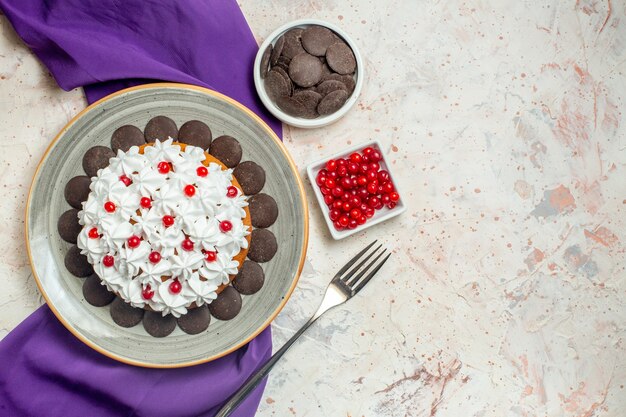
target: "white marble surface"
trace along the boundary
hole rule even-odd
[[[292,349],[271,376],[258,416],[474,416],[511,416],[620,417],[626,412],[626,132],[624,116],[626,93],[626,6],[624,1],[356,1],[273,1],[241,1],[241,6],[259,41],[282,23],[305,16],[328,20],[350,32],[358,43],[367,65],[367,80],[356,108],[337,124],[320,130],[285,129],[285,141],[302,172],[307,163],[344,146],[373,138],[382,141],[398,175],[409,210],[400,217],[339,242],[332,241],[314,200],[310,197],[311,239],[306,265],[297,291],[274,323],[274,342],[279,347],[313,312],[330,276],[353,252],[374,238],[384,239],[394,250],[393,260],[360,296],[322,318]],[[5,18],[0,17],[0,211],[0,339],[41,303],[22,245],[24,201],[34,169],[52,136],[85,105],[82,91],[62,92],[26,47],[19,41]]]

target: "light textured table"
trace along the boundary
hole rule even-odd
[[[275,346],[280,346],[315,309],[329,277],[354,251],[376,237],[393,247],[393,260],[359,297],[324,317],[303,337],[271,375],[259,416],[475,416],[516,416],[619,417],[626,413],[626,118],[626,7],[624,1],[347,1],[285,1],[243,2],[242,8],[259,41],[281,24],[297,18],[316,17],[335,23],[353,35],[366,61],[367,80],[357,106],[341,121],[329,127],[311,131],[285,128],[285,142],[302,172],[306,164],[341,147],[374,138],[381,140],[397,174],[408,210],[405,215],[340,242],[331,241],[309,185],[311,237],[305,269],[296,292],[273,325]],[[82,91],[62,92],[42,66],[16,36],[4,16],[0,20],[0,271],[0,339],[42,303],[29,267],[23,245],[24,200],[36,165],[54,134],[85,105]]]

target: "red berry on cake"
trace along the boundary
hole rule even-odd
[[[154,291],[152,290],[150,285],[149,284],[144,287],[142,291],[142,295],[143,299],[148,300],[152,299],[154,295]]]
[[[198,176],[202,177],[206,177],[208,174],[208,170],[205,166],[201,166],[197,168],[196,172]]]
[[[140,200],[140,206],[147,209],[151,208],[152,204],[151,204],[152,202],[150,198],[148,197],[142,197]]]
[[[196,187],[193,185],[186,185],[184,188],[184,192],[188,197],[192,197],[194,196],[196,191]]]
[[[178,294],[182,290],[182,286],[180,282],[179,282],[177,278],[176,280],[172,281],[169,286],[169,291],[173,294]]]
[[[220,230],[225,233],[231,230],[233,226],[231,222],[227,220],[225,220],[220,222]]]
[[[161,259],[161,255],[159,252],[155,251],[154,251],[149,254],[149,261],[154,264],[158,263]]]
[[[130,248],[135,248],[139,246],[141,242],[141,239],[137,236],[135,235],[133,235],[129,237],[127,241],[127,246]]]
[[[113,202],[109,201],[108,201],[104,203],[104,208],[106,212],[112,213],[116,210],[116,206]]]
[[[209,262],[213,262],[216,260],[217,256],[217,252],[213,251],[206,251],[205,256],[206,261]]]
[[[237,188],[233,186],[229,186],[227,189],[227,197],[232,198],[236,197],[238,193],[238,192]]]
[[[192,251],[194,248],[194,242],[189,239],[190,238],[186,238],[182,241],[181,245],[184,250],[188,251]]]
[[[164,217],[163,215],[162,221],[165,227],[169,227],[173,225],[174,223],[174,217],[170,215],[165,215]]]
[[[109,255],[107,255],[103,257],[102,262],[105,267],[112,267],[114,264],[114,260],[113,256]]]
[[[121,182],[123,182],[127,187],[132,184],[132,180],[127,176],[125,175],[121,175],[119,178]]]
[[[95,228],[91,228],[88,233],[88,237],[92,239],[96,239],[100,237],[98,230],[98,229],[94,227]]]
[[[158,163],[157,168],[160,174],[165,174],[169,173],[170,169],[170,165],[168,162],[164,161]]]

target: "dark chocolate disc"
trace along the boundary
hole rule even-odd
[[[89,177],[93,177],[97,175],[98,170],[104,168],[108,166],[110,158],[114,157],[115,155],[111,148],[103,146],[94,146],[85,152],[82,162],[82,165],[85,172]]]
[[[157,116],[149,120],[144,129],[144,134],[146,142],[153,142],[157,139],[161,141],[165,141],[170,137],[176,140],[178,136],[178,131],[176,123],[168,117],[164,116]]]
[[[271,43],[265,50],[261,58],[260,65],[260,74],[261,78],[264,78],[267,74],[269,69],[269,65],[270,59],[273,49],[273,47]]]
[[[227,135],[223,135],[212,141],[210,148],[209,153],[220,161],[229,168],[233,168],[240,163],[242,155],[242,149],[240,143],[234,138]]]
[[[274,101],[279,97],[289,95],[291,89],[288,81],[283,75],[272,69],[265,78],[264,85],[265,90],[271,100]]]
[[[326,52],[326,57],[329,67],[339,74],[350,74],[355,72],[356,68],[356,59],[350,47],[344,43],[334,43],[333,45],[329,46]]]
[[[338,90],[343,90],[347,91],[347,87],[343,82],[335,80],[327,80],[322,82],[316,87],[316,91],[323,96],[325,96],[331,92]]]
[[[220,320],[230,320],[236,316],[240,312],[242,304],[242,299],[240,293],[231,286],[227,286],[209,305],[209,310],[214,317]]]
[[[212,133],[209,127],[203,122],[196,120],[191,120],[182,125],[178,133],[178,141],[190,145],[202,148],[204,150],[208,150],[210,146],[212,138]]]
[[[279,210],[276,202],[273,197],[263,193],[254,195],[248,199],[250,213],[252,225],[257,228],[266,228],[272,225],[277,219]]]
[[[303,104],[305,109],[305,113],[302,117],[310,118],[314,118],[318,116],[317,109],[319,102],[322,98],[322,95],[312,90],[302,90],[293,93],[293,98]]]
[[[86,278],[83,284],[82,290],[85,300],[90,304],[97,307],[102,307],[111,303],[115,298],[115,294],[109,291],[106,286],[102,284],[100,277],[94,274]]]
[[[245,194],[252,195],[261,191],[265,183],[265,173],[264,169],[253,161],[246,161],[241,163],[234,169],[233,174],[241,186]]]
[[[156,337],[165,337],[172,333],[176,326],[176,319],[170,314],[163,316],[161,312],[146,311],[143,318],[143,327],[151,336]]]
[[[57,225],[58,232],[61,238],[67,242],[72,243],[76,243],[78,235],[82,228],[78,221],[78,210],[74,209],[70,209],[63,213],[59,218]]]
[[[304,49],[309,53],[316,56],[324,56],[328,47],[335,42],[332,31],[325,27],[317,25],[312,25],[303,31],[301,37],[301,42]]]
[[[322,64],[318,58],[305,52],[297,55],[291,60],[289,67],[289,76],[293,82],[302,87],[309,87],[317,84],[320,80],[322,76]]]
[[[282,36],[274,43],[270,58],[270,65],[275,66],[278,61],[283,49],[285,41],[283,36]]]
[[[115,323],[122,327],[130,328],[140,323],[144,315],[144,310],[142,309],[133,307],[117,296],[113,301],[110,307],[110,315]]]
[[[317,110],[320,115],[326,115],[331,114],[335,112],[341,108],[345,103],[350,94],[344,90],[335,90],[324,96],[318,105]]]
[[[242,267],[234,279],[233,284],[236,290],[245,295],[250,295],[259,291],[262,287],[264,283],[264,272],[261,266],[253,261],[247,260],[243,263]]]
[[[285,42],[281,55],[289,59],[293,59],[297,55],[305,51],[301,43],[301,36],[303,29],[299,28],[295,28],[290,30],[283,35]]]
[[[289,96],[281,96],[276,98],[276,105],[286,113],[295,117],[304,117],[307,113],[307,108],[299,101]]]
[[[278,58],[276,65],[281,65],[287,68],[288,70],[288,67],[291,61],[291,58],[288,58],[284,56],[282,56]]]
[[[202,306],[188,310],[187,314],[183,315],[177,319],[178,325],[185,333],[193,335],[198,334],[204,331],[208,328],[210,321],[210,316],[207,304]]]
[[[111,138],[111,147],[116,155],[118,150],[125,152],[127,151],[133,146],[140,146],[146,143],[143,132],[137,127],[132,125],[124,125],[117,129],[113,134]]]
[[[330,74],[322,76],[322,82],[329,80],[334,80],[342,82],[346,86],[347,90],[350,94],[354,91],[356,84],[353,75],[344,75],[334,73]]]
[[[82,209],[82,202],[86,201],[90,191],[90,185],[91,181],[89,177],[85,176],[75,176],[68,181],[65,187],[64,192],[64,196],[67,202],[74,208],[78,209]]]
[[[276,239],[273,233],[267,229],[254,229],[251,234],[251,241],[248,253],[247,255],[249,259],[260,263],[267,262],[273,258],[278,248]]]
[[[67,270],[75,276],[81,278],[89,276],[94,274],[94,270],[92,266],[88,261],[87,257],[80,253],[80,249],[75,245],[68,250],[65,256],[64,261],[65,266]]]

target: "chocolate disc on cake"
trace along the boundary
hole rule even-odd
[[[268,74],[270,58],[273,50],[273,46],[271,43],[265,50],[262,56],[260,63],[260,74],[261,78],[266,78],[264,77]]]
[[[149,120],[144,129],[144,134],[146,142],[153,142],[157,139],[164,141],[170,137],[176,140],[178,136],[178,131],[176,123],[168,117],[164,116],[157,116]]]
[[[254,229],[251,234],[251,241],[248,253],[248,258],[259,263],[267,262],[273,258],[278,248],[276,239],[273,233],[267,229]]]
[[[241,163],[234,169],[233,174],[241,186],[246,195],[252,195],[261,191],[265,183],[265,173],[264,169],[253,161],[246,161]]]
[[[143,324],[144,328],[148,333],[154,337],[165,337],[169,335],[175,329],[176,325],[176,319],[170,314],[164,316],[159,312],[146,311],[143,318]]]
[[[204,150],[208,150],[211,144],[212,137],[212,133],[209,127],[203,122],[196,120],[191,120],[182,125],[178,133],[178,141],[190,145],[199,147]]]
[[[213,156],[218,159],[229,168],[232,168],[238,165],[242,157],[242,149],[240,143],[234,138],[227,135],[223,135],[212,141],[209,152]]]
[[[144,315],[144,311],[145,310],[133,307],[117,296],[113,301],[110,307],[110,315],[115,323],[122,327],[128,328],[133,327],[141,322]]]
[[[100,279],[95,273],[86,278],[83,284],[82,290],[85,300],[90,304],[97,307],[102,307],[108,305],[115,299],[115,295],[106,288]]]
[[[70,209],[63,213],[59,218],[57,225],[58,232],[61,238],[67,242],[72,243],[76,243],[78,235],[82,228],[78,221],[78,210],[74,209]]]
[[[292,59],[297,55],[305,51],[301,43],[301,36],[303,29],[299,28],[295,28],[290,30],[283,35],[285,42],[282,52],[282,56],[287,58]]]
[[[329,67],[339,74],[352,74],[356,69],[356,59],[350,47],[344,43],[335,43],[328,47],[326,53],[326,57]]]
[[[188,310],[187,314],[183,315],[177,319],[178,325],[185,333],[193,335],[198,334],[204,331],[208,328],[210,321],[210,313],[207,305],[203,305],[203,306]]]
[[[264,272],[261,266],[253,261],[245,260],[241,269],[233,281],[233,285],[237,291],[245,295],[250,295],[259,291],[262,287],[264,283]]]
[[[95,146],[86,151],[83,158],[82,163],[83,168],[88,177],[92,177],[96,176],[98,170],[104,168],[109,165],[109,159],[115,156],[115,155],[111,148],[103,146]]]
[[[274,66],[275,65],[276,65],[281,54],[285,43],[285,39],[282,35],[274,44],[272,52],[270,58],[270,65]]]
[[[304,52],[295,56],[290,63],[289,68],[289,76],[293,82],[302,87],[309,87],[318,83],[322,76],[322,64],[318,58],[310,54]]]
[[[349,93],[345,90],[340,89],[331,92],[324,96],[318,105],[317,110],[320,115],[326,115],[331,114],[335,112],[341,108],[345,103],[348,97],[349,97]]]
[[[86,256],[80,253],[80,249],[74,245],[68,251],[65,256],[64,261],[65,266],[68,270],[72,274],[77,277],[83,278],[94,274],[93,266],[89,262]]]
[[[266,228],[272,225],[276,220],[278,216],[278,207],[276,202],[273,197],[263,193],[254,195],[248,199],[249,209],[250,212],[252,225],[257,228]]]
[[[140,146],[146,143],[143,132],[137,127],[132,125],[124,125],[117,129],[116,129],[111,138],[111,147],[115,154],[119,150],[126,152],[133,146]]]
[[[231,320],[241,311],[242,301],[240,293],[231,286],[227,286],[209,305],[209,310],[214,317],[220,320]]]
[[[301,37],[301,43],[305,50],[309,53],[316,56],[325,56],[328,47],[335,42],[334,36],[332,31],[325,27],[317,25],[312,25],[303,31]]]
[[[64,196],[66,200],[73,208],[80,209],[82,208],[82,202],[86,201],[90,190],[90,185],[91,181],[89,177],[81,175],[71,178],[66,185],[64,191]]]

